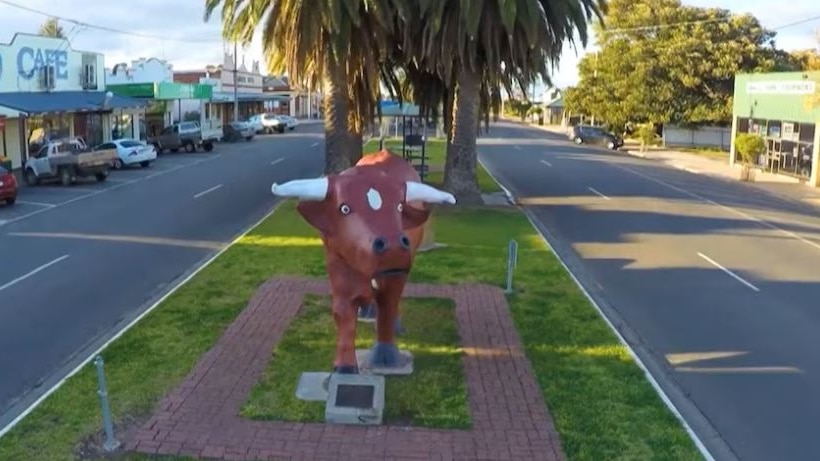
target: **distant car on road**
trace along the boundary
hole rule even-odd
[[[242,138],[248,141],[251,141],[256,133],[251,123],[243,121],[232,121],[227,126],[225,130],[226,132],[225,137],[228,140],[238,140]]]
[[[132,166],[139,164],[144,169],[157,159],[157,153],[153,145],[148,145],[138,140],[125,138],[105,143],[97,147],[97,150],[108,149],[116,149],[118,156],[112,163],[113,169],[120,169]]]
[[[623,140],[622,138],[599,127],[588,125],[575,125],[570,131],[568,136],[575,144],[588,144],[604,146],[609,149],[613,150],[623,146]]]
[[[284,122],[287,129],[291,131],[295,130],[295,129],[299,124],[298,120],[296,118],[286,115],[280,115],[280,120]]]
[[[249,123],[257,129],[256,133],[265,133],[270,134],[274,132],[283,133],[286,128],[286,123],[281,119],[279,115],[271,113],[262,113],[254,116],[249,119]]]
[[[0,202],[4,202],[8,205],[12,205],[16,202],[18,191],[18,184],[14,175],[14,174],[0,165]]]

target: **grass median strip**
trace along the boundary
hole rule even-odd
[[[419,255],[410,281],[422,282],[503,284],[507,241],[512,238],[520,242],[515,294],[508,297],[512,313],[537,379],[550,408],[569,460],[666,459],[699,459],[696,449],[674,416],[668,411],[631,358],[541,240],[528,221],[517,209],[479,208],[439,208],[436,213],[436,239],[449,247]],[[112,410],[119,423],[127,425],[147,418],[158,401],[181,381],[230,324],[264,281],[279,274],[325,277],[323,254],[317,234],[298,216],[293,202],[288,202],[104,351]],[[85,367],[0,440],[0,460],[72,460],[81,441],[102,428],[93,367]],[[466,421],[459,402],[430,419],[446,413],[452,422]],[[394,412],[397,418],[408,417],[410,410]],[[150,459],[139,455],[127,455],[124,460]],[[417,405],[414,419],[426,411]],[[247,413],[264,413],[246,406]],[[437,341],[453,341],[442,336]],[[282,385],[293,386],[292,379]]]

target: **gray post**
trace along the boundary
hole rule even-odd
[[[505,293],[509,294],[513,293],[513,276],[514,270],[517,265],[517,255],[518,245],[516,240],[511,239],[508,245],[507,277],[506,282],[506,286]]]
[[[101,402],[103,422],[105,433],[105,441],[103,447],[106,452],[111,452],[119,448],[120,442],[116,440],[114,433],[112,418],[109,404],[104,371],[104,363],[102,357],[98,355],[94,361],[96,368],[98,380],[98,394]]]

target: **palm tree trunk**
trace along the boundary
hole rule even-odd
[[[348,90],[348,79],[345,66],[334,58],[332,53],[327,52],[325,59],[325,64],[323,80],[323,98],[325,134],[325,174],[332,174],[341,172],[351,166],[349,149],[351,144],[349,130],[349,116],[350,108]]]
[[[445,166],[444,183],[444,189],[452,193],[456,198],[458,203],[464,205],[476,205],[483,204],[480,190],[477,182],[477,159],[476,142],[479,119],[480,93],[480,83],[479,74],[466,66],[459,70],[457,82],[456,96],[453,111],[453,123],[452,146],[448,149]]]

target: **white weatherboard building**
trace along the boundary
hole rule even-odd
[[[82,136],[91,146],[111,139],[112,111],[128,108],[138,108],[144,104],[135,99],[113,95],[105,91],[104,55],[98,53],[73,50],[67,40],[28,34],[17,33],[8,44],[0,44],[0,119],[0,155],[11,158],[13,168],[19,168],[30,155],[37,152],[42,144],[50,139],[72,136]]]

